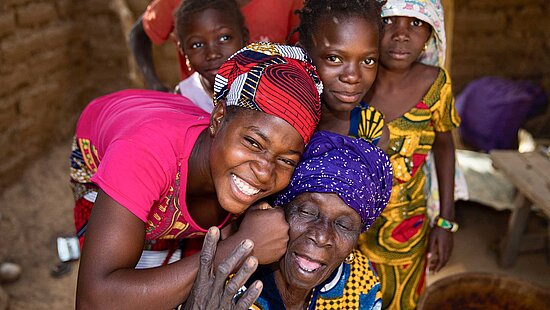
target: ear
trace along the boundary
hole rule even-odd
[[[243,47],[247,45],[248,45],[250,38],[249,34],[249,30],[246,28],[244,29],[243,30]]]
[[[210,131],[211,136],[214,136],[218,131],[221,125],[223,119],[226,115],[226,100],[224,99],[220,99],[217,103],[212,112],[211,111],[210,122],[210,127],[211,133]]]
[[[181,55],[185,55],[183,48],[183,46],[179,40],[177,40],[177,48]]]

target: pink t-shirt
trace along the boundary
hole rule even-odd
[[[125,90],[101,97],[91,102],[83,112],[77,125],[76,134],[79,141],[89,141],[91,152],[84,152],[84,157],[93,155],[100,164],[91,180],[112,198],[146,223],[146,240],[152,240],[162,238],[181,238],[204,234],[206,230],[198,226],[190,217],[186,203],[186,189],[189,157],[198,136],[209,125],[209,115],[186,98],[179,95],[145,90]]]

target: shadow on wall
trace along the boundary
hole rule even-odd
[[[3,1],[0,16],[0,90],[0,188],[4,188],[18,178],[28,163],[48,152],[52,145],[72,135],[79,113],[92,98],[117,90],[132,87],[128,77],[127,48],[119,17],[109,6],[109,0],[91,0],[73,1],[67,0],[45,1]],[[148,1],[128,1],[129,6],[140,14],[145,8]]]

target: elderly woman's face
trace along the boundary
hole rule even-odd
[[[307,289],[311,289],[327,279],[330,275],[344,260],[355,247],[361,228],[361,220],[359,214],[351,208],[335,193],[303,193],[297,197],[287,206],[286,215],[290,227],[289,234],[289,241],[287,251],[280,264],[282,273],[286,281],[292,286]]]

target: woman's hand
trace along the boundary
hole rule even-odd
[[[266,203],[261,203],[250,207],[245,214],[238,230],[234,235],[238,240],[249,239],[255,243],[253,254],[258,260],[259,264],[269,264],[277,261],[286,253],[288,238],[288,231],[289,227],[286,221],[284,212],[281,207],[272,207]]]
[[[185,309],[248,309],[258,297],[262,291],[263,285],[260,281],[255,281],[247,290],[239,300],[235,304],[234,296],[256,269],[258,262],[256,258],[250,255],[254,246],[253,242],[249,240],[245,240],[239,244],[231,254],[220,263],[216,271],[214,271],[213,262],[217,249],[217,245],[220,235],[218,228],[212,226],[206,235],[200,257],[200,266],[197,277],[193,286],[191,294],[185,304]],[[238,266],[241,266],[234,277],[226,283],[229,276]]]
[[[434,227],[430,233],[430,237],[429,252],[431,255],[429,270],[437,272],[443,267],[444,267],[450,258],[453,246],[453,233],[445,230],[439,227]]]

